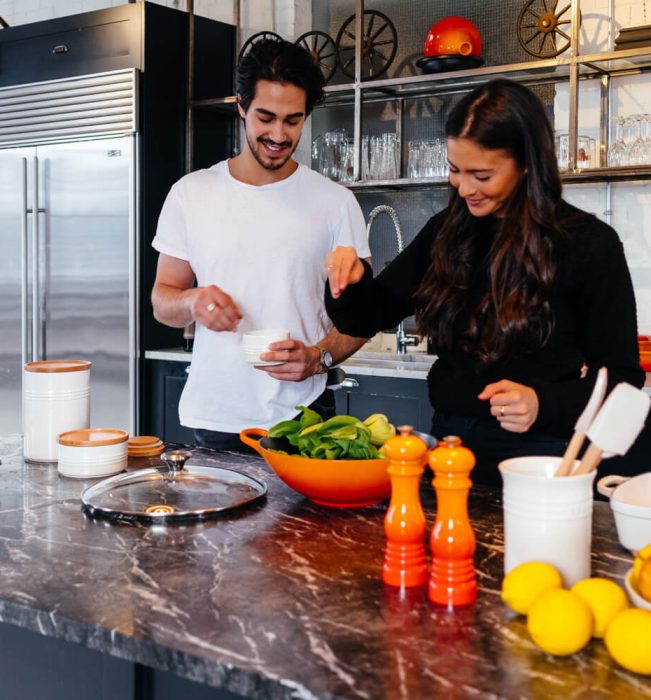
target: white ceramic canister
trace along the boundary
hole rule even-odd
[[[58,454],[58,436],[63,432],[75,429],[88,428],[90,424],[90,376],[91,362],[83,360],[49,360],[25,363],[23,377],[23,416],[24,456],[27,461],[40,462],[56,462]]]
[[[503,481],[504,546],[505,574],[525,561],[540,561],[550,563],[559,570],[567,587],[591,575],[591,545],[594,471],[579,476],[555,477],[555,473],[561,462],[561,457],[532,456],[511,458],[501,462],[499,466]]]
[[[118,429],[93,429],[75,430],[61,434],[58,439],[58,470],[61,475],[76,478],[89,478],[104,477],[116,474],[124,470],[127,466],[128,450],[128,435],[125,431]]]

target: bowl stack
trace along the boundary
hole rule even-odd
[[[58,472],[63,476],[74,478],[95,478],[111,476],[124,470],[127,466],[127,447],[128,435],[124,430],[110,428],[104,429],[89,428],[64,432],[58,436]]]
[[[289,331],[278,329],[264,329],[243,333],[242,340],[243,353],[245,361],[256,366],[269,366],[283,364],[279,361],[264,361],[260,360],[260,355],[268,350],[268,346],[272,343],[279,341],[288,339],[290,336]]]

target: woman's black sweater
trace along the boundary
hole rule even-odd
[[[493,365],[482,366],[472,354],[459,350],[437,349],[438,358],[428,374],[429,397],[434,409],[448,415],[475,417],[490,417],[489,401],[480,401],[477,396],[487,384],[506,379],[532,387],[539,398],[539,414],[531,431],[567,438],[590,395],[598,368],[607,366],[609,374],[609,388],[624,380],[640,388],[644,382],[644,373],[639,365],[635,300],[631,280],[622,245],[615,231],[592,215],[563,202],[560,209],[560,221],[569,241],[566,252],[558,262],[551,302],[554,324],[549,340],[538,350],[509,357]],[[336,301],[326,287],[326,308],[337,329],[343,333],[359,337],[371,337],[381,330],[392,327],[416,311],[413,297],[430,264],[432,246],[446,214],[445,210],[431,218],[410,245],[374,279],[370,267],[365,262],[365,275],[359,283],[349,286]],[[481,247],[487,254],[497,227],[492,216],[476,220],[480,236],[486,236]],[[476,263],[479,267],[487,265],[486,255],[479,255]],[[580,378],[584,362],[588,368],[587,378]],[[477,278],[487,280],[487,275],[478,269]]]

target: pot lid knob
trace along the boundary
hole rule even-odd
[[[183,470],[186,461],[191,457],[191,453],[179,450],[168,452],[161,453],[161,459],[168,467],[170,475],[173,475]]]

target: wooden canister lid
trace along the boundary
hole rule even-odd
[[[24,369],[29,372],[45,373],[64,372],[83,371],[91,368],[92,363],[85,360],[46,360],[44,361],[35,361],[26,363]]]
[[[58,442],[60,445],[73,446],[101,446],[117,444],[127,442],[128,438],[128,433],[119,429],[103,429],[92,428],[88,429],[81,429],[65,432],[59,435]]]
[[[129,456],[138,457],[145,457],[156,456],[163,452],[165,448],[164,444],[157,436],[134,436],[128,439],[128,452]]]
[[[133,436],[128,439],[128,446],[131,448],[148,448],[158,446],[161,444],[161,440],[155,436]]]

